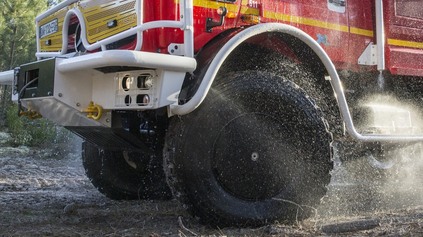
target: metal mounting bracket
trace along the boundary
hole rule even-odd
[[[172,43],[168,46],[168,50],[169,54],[173,55],[184,56],[185,48],[184,49],[184,44],[180,44]]]
[[[371,41],[363,52],[358,59],[358,64],[361,65],[367,65],[371,66],[373,65],[377,65],[377,45],[375,45]]]
[[[219,26],[222,26],[224,22],[224,19],[227,13],[227,9],[225,7],[221,7],[218,9],[218,13],[220,17],[220,18],[218,22],[213,21],[213,19],[211,18],[207,18],[206,23],[206,32],[210,33],[212,32],[212,28]]]

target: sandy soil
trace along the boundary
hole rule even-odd
[[[408,177],[411,171],[407,170],[407,179],[390,181],[380,187],[376,188],[364,183],[352,182],[341,166],[337,163],[329,189],[328,195],[323,199],[314,217],[293,225],[275,224],[254,229],[246,228],[236,228],[214,229],[200,223],[183,210],[176,201],[113,201],[106,198],[96,190],[85,176],[81,163],[79,152],[61,155],[54,149],[35,150],[24,147],[14,148],[6,147],[0,144],[0,236],[193,236],[197,235],[216,236],[401,236],[423,236],[423,202],[421,182],[414,177]]]

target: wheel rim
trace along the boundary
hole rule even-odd
[[[225,190],[232,195],[238,198],[248,200],[263,200],[271,198],[283,193],[288,192],[291,177],[297,176],[292,173],[292,166],[299,155],[293,144],[287,138],[286,134],[293,134],[283,124],[272,116],[260,113],[248,113],[237,117],[228,122],[220,131],[213,144],[212,162],[213,172],[216,179]]]

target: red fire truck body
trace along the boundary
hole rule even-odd
[[[257,0],[255,1],[221,1],[194,1],[193,15],[195,20],[194,25],[194,51],[197,52],[219,34],[227,30],[260,23],[277,22],[292,25],[304,31],[318,41],[339,69],[357,70],[364,69],[356,64],[359,57],[370,42],[376,42],[375,28],[374,1],[349,2],[342,7],[328,1],[273,1]],[[386,66],[392,74],[403,75],[422,76],[422,33],[423,17],[421,16],[422,6],[414,1],[387,1],[384,10],[384,21],[391,23],[385,25],[386,55]],[[171,42],[183,43],[183,31],[178,29],[154,29],[144,34],[143,51],[152,52],[168,53],[168,47]],[[144,22],[150,22],[160,20],[170,20],[175,21],[179,19],[179,2],[170,0],[157,2],[144,1],[144,9],[152,9],[144,12]],[[222,26],[213,28],[212,32],[207,32],[206,23],[208,18],[218,21],[220,17],[217,10],[221,7],[228,8],[228,13]],[[136,42],[121,45],[120,49],[135,49]],[[68,49],[72,49],[74,43],[70,36]],[[56,46],[47,51],[57,50]],[[78,20],[74,19],[76,25]]]
[[[331,10],[329,1],[273,1],[258,0],[254,1],[236,1],[232,3],[213,1],[194,1],[194,17],[196,21],[194,25],[194,48],[196,53],[212,39],[226,30],[260,23],[277,22],[292,25],[304,31],[317,40],[336,64],[338,69],[360,70],[357,60],[368,44],[376,41],[375,32],[374,1],[350,2],[339,10]],[[422,52],[423,18],[421,14],[423,6],[413,1],[387,1],[384,11],[384,20],[391,23],[385,26],[386,38],[386,60],[387,67],[392,74],[422,76]],[[183,43],[183,32],[178,30],[161,29],[146,33],[143,51],[168,53],[167,48],[171,41]],[[161,1],[157,3],[152,3],[145,1],[145,9],[155,9],[145,13],[145,22],[160,20],[177,20],[179,16],[178,11],[179,7],[177,1]],[[211,33],[205,30],[207,17],[219,21],[218,9],[223,6],[229,10],[223,26],[214,28]],[[338,7],[334,3],[334,8]]]
[[[82,160],[88,176],[100,192],[113,199],[170,198],[171,193],[203,221],[217,225],[259,225],[278,220],[295,220],[308,217],[326,191],[333,166],[333,147],[344,162],[365,157],[373,169],[390,169],[393,165],[386,151],[423,141],[420,104],[423,92],[423,5],[416,0],[284,0],[66,0],[37,17],[37,61],[0,74],[0,84],[12,83],[12,99],[18,103],[21,114],[33,118],[42,116],[58,123],[84,138]],[[352,146],[355,152],[344,152]]]

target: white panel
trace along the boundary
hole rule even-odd
[[[93,78],[103,74],[94,70],[75,71],[71,73],[60,73],[57,69],[55,73],[54,86],[54,97],[58,100],[63,102],[69,106],[78,110],[81,111],[88,107],[89,104],[92,99],[92,92]],[[62,60],[67,60],[65,59],[57,59],[56,66]]]
[[[113,109],[114,105],[115,85],[115,80],[116,74],[114,73],[111,73],[107,74],[102,74],[93,78],[93,82],[92,97],[93,102],[100,105],[105,109]]]
[[[185,77],[185,73],[183,72],[165,71],[161,71],[160,76],[160,83],[158,86],[160,96],[158,99],[158,106],[161,107],[166,106],[172,104],[177,104],[178,100],[178,97]]]

